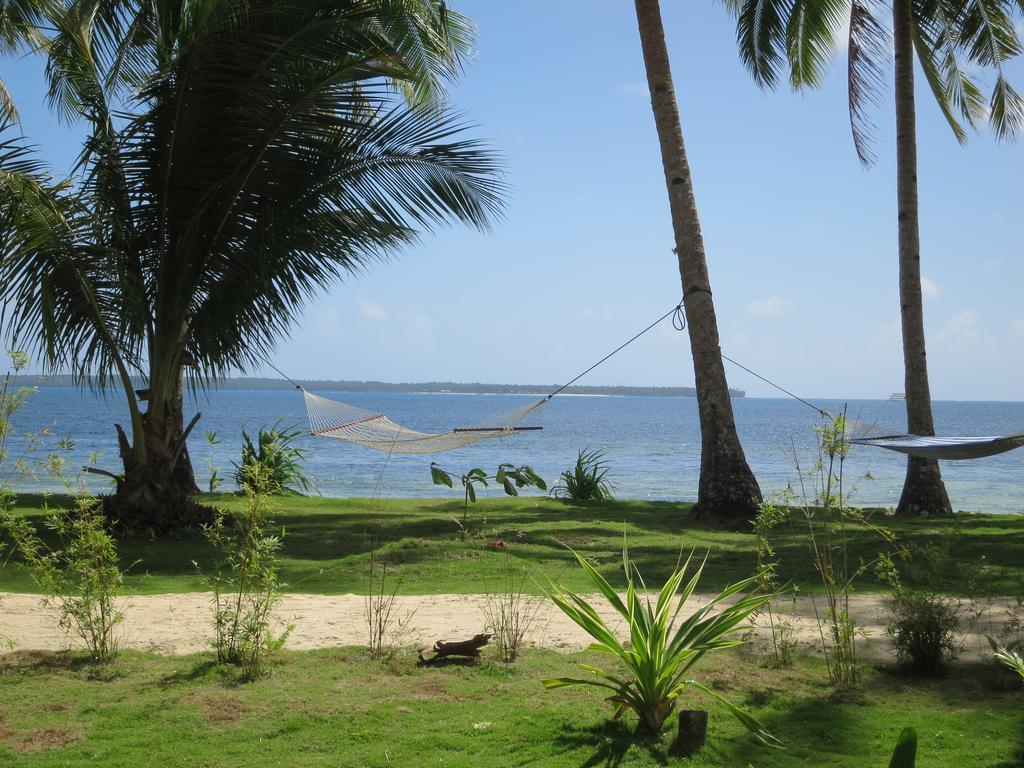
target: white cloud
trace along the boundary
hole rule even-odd
[[[620,93],[632,96],[649,96],[649,89],[647,83],[644,81],[632,81],[624,83],[619,86],[619,91]]]
[[[420,353],[430,353],[434,348],[433,322],[430,316],[420,311],[412,311],[402,315],[403,328],[401,334],[401,344],[404,348],[414,350]]]
[[[1016,320],[1011,326],[1011,333],[1010,331],[1011,338],[1018,340],[1024,339],[1024,320]]]
[[[993,340],[985,334],[979,325],[977,311],[970,309],[955,312],[943,327],[933,335],[932,340],[936,346],[963,358],[975,358],[992,350],[995,345]]]
[[[791,307],[791,303],[787,300],[777,295],[773,295],[764,299],[751,301],[747,307],[748,314],[757,317],[785,317],[790,313]]]
[[[927,298],[933,298],[937,297],[941,294],[941,290],[935,282],[923,274],[921,277],[921,287],[923,296]]]
[[[372,320],[381,320],[388,316],[384,306],[360,296],[357,302],[357,305],[360,315],[364,318]]]
[[[877,327],[871,337],[870,344],[872,351],[877,355],[885,354],[897,356],[901,355],[902,343],[901,328],[899,318],[887,324]]]
[[[337,312],[335,306],[328,306],[320,311],[316,319],[317,328],[320,334],[325,337],[329,337],[334,336],[337,325]]]

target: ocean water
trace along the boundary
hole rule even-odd
[[[429,466],[432,460],[459,474],[478,465],[491,473],[500,462],[531,465],[550,485],[573,464],[580,448],[602,449],[611,467],[610,477],[618,498],[691,501],[696,499],[700,452],[696,402],[693,398],[561,396],[546,405],[532,422],[544,428],[431,456],[387,455],[338,440],[302,436],[298,445],[307,451],[306,469],[317,491],[324,496],[445,497],[454,492],[431,484]],[[279,422],[306,425],[303,397],[295,391],[221,390],[199,395],[188,403],[189,412],[201,411],[203,417],[188,444],[200,485],[205,485],[211,463],[228,479],[240,451],[241,433]],[[797,481],[793,458],[794,448],[804,464],[814,461],[814,429],[821,419],[808,407],[790,399],[744,398],[733,401],[737,427],[749,461],[766,495]],[[100,453],[96,466],[118,470],[114,422],[129,425],[124,399],[111,395],[104,399],[68,388],[41,388],[18,416],[14,429],[19,433],[47,428],[57,437],[70,438],[76,443],[69,467],[81,466],[92,453]],[[530,396],[380,393],[322,393],[328,397],[387,414],[395,422],[420,431],[440,431],[484,421],[489,415],[508,411],[537,399]],[[1023,449],[984,459],[943,463],[943,473],[954,509],[1024,514],[1024,493],[1020,492],[1024,457]],[[846,465],[846,478],[856,486],[854,502],[865,506],[894,506],[898,501],[905,465],[903,456],[876,448],[855,446]],[[938,434],[959,435],[1004,434],[1024,427],[1024,402],[934,402],[934,413]],[[901,402],[828,400],[817,403],[835,414],[847,406],[849,418],[874,426],[878,435],[904,432],[904,406]],[[55,489],[53,480],[14,478],[17,490]],[[211,449],[202,432],[215,431],[223,442]],[[102,491],[105,481],[94,477],[92,487]]]

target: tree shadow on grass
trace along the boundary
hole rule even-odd
[[[621,720],[609,720],[599,724],[587,726],[566,725],[555,738],[555,743],[567,751],[594,750],[580,765],[580,768],[614,768],[621,765],[627,754],[631,750],[645,751],[652,761],[660,765],[669,765],[670,759],[667,750],[670,740],[666,738],[655,739],[638,735]]]
[[[42,650],[16,650],[0,656],[0,675],[17,674],[37,674],[46,675],[64,672],[79,676],[89,681],[108,682],[123,677],[127,674],[123,668],[118,666],[116,658],[106,662],[100,662],[90,656],[83,650],[48,651]]]
[[[175,670],[169,674],[161,676],[153,684],[156,688],[167,689],[183,684],[207,679],[213,676],[224,677],[216,673],[224,667],[215,660],[211,658],[194,663],[190,669]]]

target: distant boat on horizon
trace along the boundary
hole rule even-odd
[[[905,401],[906,397],[905,393],[901,392],[891,393],[888,399],[891,401]]]

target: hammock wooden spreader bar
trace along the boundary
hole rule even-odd
[[[915,435],[900,435],[851,439],[851,444],[878,447],[916,457],[943,460],[967,460],[981,458],[999,454],[1024,446],[1024,430],[1003,436],[955,437],[931,437]]]

